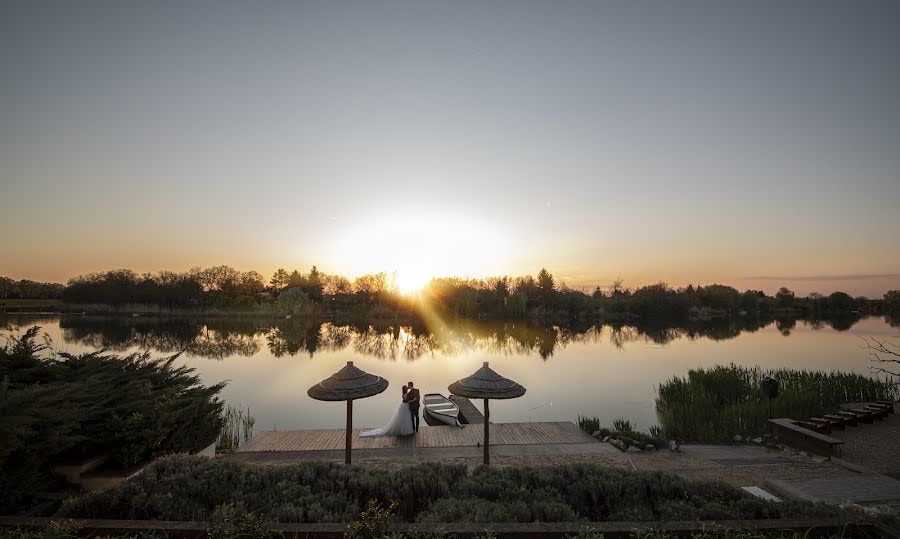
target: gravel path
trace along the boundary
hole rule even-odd
[[[890,474],[895,476],[900,475],[900,414],[894,413],[880,421],[876,421],[872,424],[861,424],[856,427],[846,427],[844,431],[834,430],[829,436],[845,441],[841,451],[841,458],[848,461],[882,473]]]
[[[630,455],[636,469],[672,472],[688,479],[711,481],[720,481],[736,486],[763,485],[766,479],[800,479],[854,475],[854,472],[820,457],[809,456],[791,451],[766,450],[759,447],[761,455],[782,457],[783,462],[775,464],[756,464],[751,461],[737,465],[728,465],[690,455],[684,452],[659,451]]]
[[[667,449],[637,453],[626,453],[615,450],[596,451],[580,453],[525,455],[491,455],[491,464],[498,467],[529,466],[548,466],[579,463],[588,463],[626,470],[658,471],[675,473],[687,479],[725,482],[737,486],[761,485],[768,478],[799,479],[853,475],[854,472],[820,457],[790,451],[770,450],[761,447],[741,446],[708,447],[716,453],[687,451],[673,452]],[[483,463],[480,455],[454,456],[368,457],[354,453],[354,464],[385,469],[396,469],[427,462],[460,464],[473,468]],[[272,452],[256,455],[251,462],[267,465],[282,465],[311,460],[343,461],[343,452],[320,452],[319,456],[301,453]],[[231,454],[228,458],[245,461],[246,454]],[[740,458],[731,460],[715,460],[730,456]],[[568,451],[575,451],[570,445]]]

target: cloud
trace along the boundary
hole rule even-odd
[[[746,277],[743,279],[750,280],[783,281],[798,281],[807,282],[830,281],[860,281],[895,278],[900,278],[900,273],[886,273],[884,274],[847,274],[825,275],[810,275],[778,276],[754,276]]]

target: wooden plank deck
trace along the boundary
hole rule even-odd
[[[450,426],[427,426],[423,424],[418,434],[407,437],[359,437],[361,429],[353,429],[352,449],[425,448],[476,446],[483,442],[483,424],[471,424],[461,428]],[[594,439],[571,422],[531,422],[527,423],[491,423],[491,445],[564,444],[597,443]],[[242,453],[290,451],[294,452],[340,450],[344,449],[345,430],[341,429],[322,430],[272,431],[259,432],[236,451]]]
[[[482,413],[468,398],[450,394],[449,399],[459,407],[460,413],[459,417],[461,422],[466,424],[483,423],[484,417]]]

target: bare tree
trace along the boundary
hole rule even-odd
[[[900,381],[900,341],[895,341],[888,339],[881,339],[874,337],[862,337],[866,344],[862,347],[867,350],[869,360],[877,365],[869,367],[878,374],[882,373],[890,375],[896,378]]]

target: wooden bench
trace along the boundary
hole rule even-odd
[[[842,418],[833,419],[826,416],[820,417],[816,417],[810,418],[810,422],[828,425],[829,429],[844,430],[844,422]]]
[[[781,441],[790,446],[828,457],[840,454],[840,447],[844,442],[804,427],[797,423],[802,423],[789,418],[776,418],[768,421],[775,427],[775,433]]]
[[[870,424],[874,422],[874,420],[871,414],[857,409],[845,409],[838,413],[843,414],[851,414],[855,415],[858,421],[863,423]]]
[[[827,426],[822,425],[808,421],[802,420],[793,420],[795,425],[802,427],[809,430],[824,434],[827,433]]]
[[[819,432],[827,434],[831,432],[832,425],[830,421],[823,418],[813,417],[808,420],[808,422],[818,426],[819,428],[813,430]]]
[[[883,418],[887,417],[891,413],[885,405],[873,404],[866,404],[863,409],[872,411],[878,414],[878,417]]]
[[[844,410],[836,412],[835,414],[845,418],[845,423],[852,426],[857,426],[859,421],[859,416],[851,412],[843,411]]]
[[[857,424],[855,417],[851,418],[846,417],[834,414],[826,414],[822,417],[832,420],[836,424],[841,424],[838,428],[842,429],[849,425],[850,426],[856,426]]]
[[[887,406],[889,411],[891,414],[895,413],[894,404],[895,404],[893,401],[889,400],[878,400],[874,403],[886,406]]]

